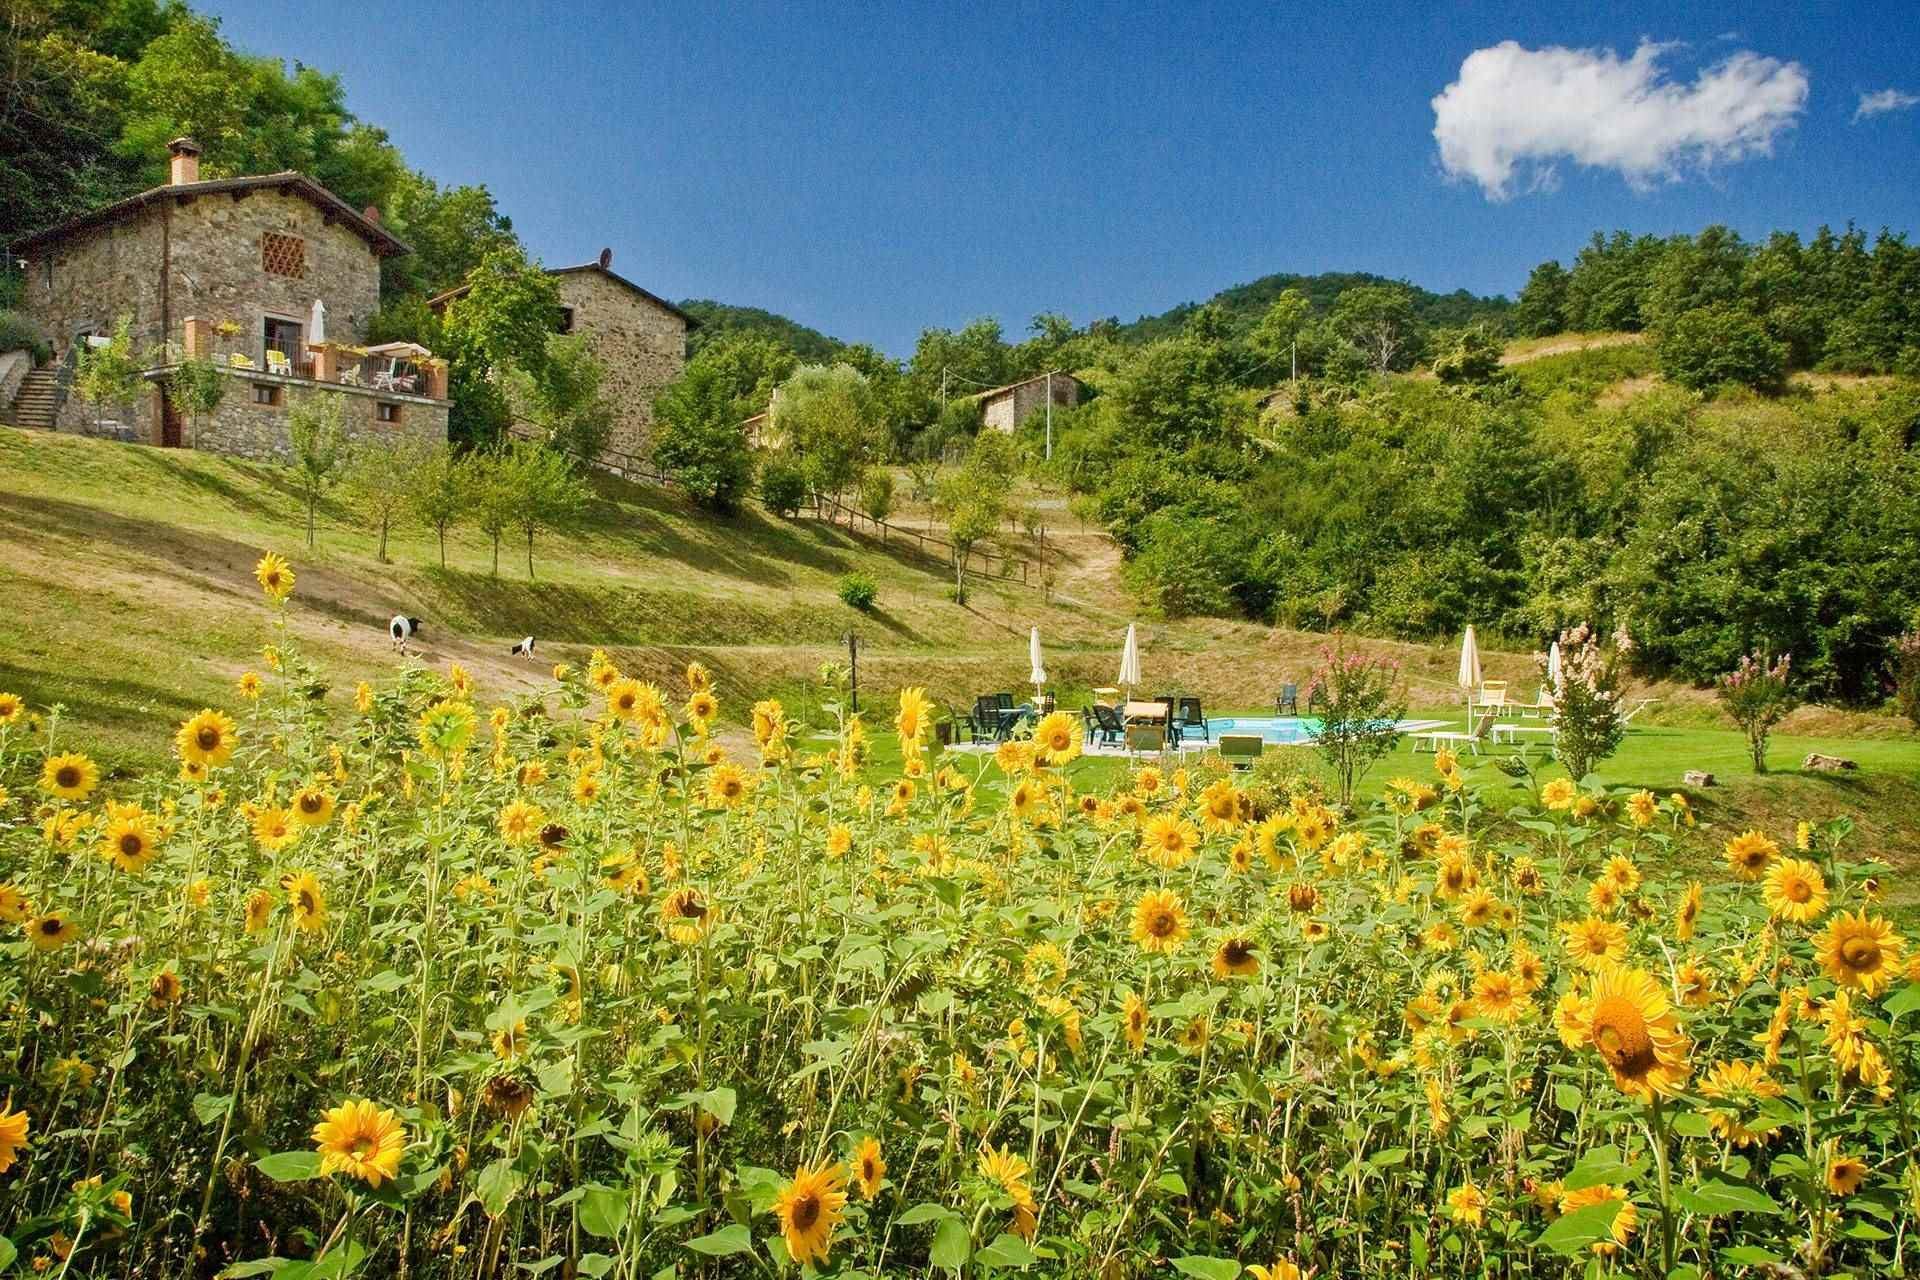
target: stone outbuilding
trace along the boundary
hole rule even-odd
[[[1081,399],[1082,385],[1078,379],[1064,372],[1053,371],[979,393],[975,398],[981,405],[982,427],[1011,434],[1030,416],[1051,404],[1056,407],[1074,407]]]
[[[602,388],[614,414],[606,452],[633,458],[646,458],[651,446],[654,397],[684,372],[688,334],[699,322],[678,307],[611,270],[612,250],[604,248],[595,262],[546,269],[555,282],[562,304],[555,331],[580,336],[603,368]],[[430,299],[429,306],[442,313],[467,293],[464,285]]]
[[[377,209],[358,210],[299,172],[201,180],[196,143],[183,137],[170,144],[170,182],[25,237],[10,247],[25,262],[22,308],[48,332],[54,347],[53,363],[31,375],[47,420],[20,424],[268,459],[288,456],[287,409],[305,396],[336,396],[349,435],[373,438],[401,435],[444,442],[448,418],[445,366],[418,347],[364,348],[355,345],[380,302],[380,262],[409,248],[380,224]],[[71,390],[80,352],[106,342],[124,319],[148,389],[132,406],[88,404]],[[177,411],[166,392],[182,360],[206,358],[228,382],[214,410],[194,417]]]

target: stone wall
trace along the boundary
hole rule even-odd
[[[161,343],[162,249],[162,210],[150,207],[119,223],[87,231],[41,251],[31,260],[26,275],[21,307],[42,325],[53,343],[56,362],[63,357],[78,332],[111,334],[120,315],[130,316],[135,350],[144,350]]]
[[[441,445],[447,441],[448,405],[443,401],[261,374],[234,372],[218,407],[198,422],[182,417],[182,443],[189,447],[265,461],[284,462],[292,460],[287,423],[290,408],[307,396],[337,396],[341,405],[342,423],[350,440],[360,441],[406,437]],[[277,406],[254,403],[255,386],[276,388],[281,402]],[[378,421],[379,404],[398,405],[401,420],[396,424]]]
[[[1069,375],[1055,373],[1050,378],[1042,377],[1013,386],[986,399],[982,411],[982,428],[1011,433],[1031,414],[1044,408],[1047,402],[1050,382],[1053,403],[1059,407],[1072,407],[1078,403],[1079,382]]]
[[[573,309],[573,333],[583,337],[604,368],[603,389],[615,412],[609,450],[645,457],[650,447],[653,397],[681,375],[685,365],[686,321],[594,269],[556,273],[562,304]]]

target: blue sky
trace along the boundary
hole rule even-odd
[[[1142,5],[495,4],[198,0],[237,45],[341,74],[356,113],[387,128],[411,161],[444,183],[485,182],[534,252],[551,265],[584,261],[611,245],[618,269],[659,294],[765,306],[838,336],[906,354],[921,328],[994,315],[1017,338],[1038,310],[1131,319],[1273,271],[1370,270],[1443,290],[1514,293],[1537,260],[1571,257],[1595,227],[1669,233],[1723,221],[1749,235],[1835,223],[1920,231],[1920,24],[1907,4],[1724,4]]]

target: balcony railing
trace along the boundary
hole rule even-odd
[[[443,398],[445,393],[435,387],[434,371],[424,360],[363,351],[341,344],[312,345],[304,343],[285,343],[279,348],[262,348],[258,356],[236,352],[215,353],[214,361],[230,369],[412,395]]]

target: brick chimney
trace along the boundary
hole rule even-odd
[[[170,185],[180,185],[199,182],[199,158],[202,148],[192,138],[183,136],[168,142],[170,161]]]

